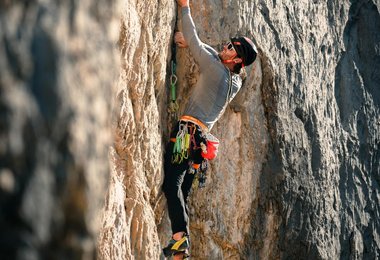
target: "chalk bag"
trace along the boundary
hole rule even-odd
[[[218,151],[219,141],[216,137],[209,133],[208,133],[205,135],[206,143],[205,145],[202,141],[201,145],[202,153],[201,151],[201,156],[206,159],[208,160],[212,160],[216,158]]]

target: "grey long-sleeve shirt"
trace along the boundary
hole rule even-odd
[[[187,115],[193,116],[203,122],[208,128],[210,130],[223,113],[225,108],[241,88],[242,82],[240,76],[229,72],[229,69],[224,66],[220,59],[216,50],[200,41],[196,31],[194,23],[190,14],[190,7],[182,7],[182,28],[185,39],[189,46],[192,55],[200,68],[200,76],[198,81],[195,86],[184,113]],[[231,77],[232,77],[231,92],[229,97],[227,99],[229,87]]]

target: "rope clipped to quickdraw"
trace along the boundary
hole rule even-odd
[[[170,98],[171,100],[169,106],[169,112],[171,115],[172,119],[177,120],[178,116],[178,112],[179,106],[176,99],[176,87],[177,79],[178,79],[176,75],[176,65],[175,60],[172,60],[171,63],[171,67],[170,86]]]
[[[172,54],[170,66],[171,71],[170,80],[170,102],[168,110],[170,115],[171,120],[174,121],[178,120],[178,112],[179,106],[176,99],[176,87],[177,79],[178,79],[176,75],[176,44],[174,40],[173,40],[171,48]],[[178,27],[177,26],[177,16],[176,18],[174,28]]]

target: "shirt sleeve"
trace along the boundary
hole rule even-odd
[[[193,20],[191,16],[189,7],[182,7],[182,28],[185,39],[189,45],[190,51],[193,56],[195,60],[201,68],[207,68],[212,63],[217,61],[217,52],[212,48],[201,41],[198,36],[196,30]]]

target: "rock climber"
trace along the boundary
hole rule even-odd
[[[204,163],[213,158],[217,148],[217,141],[213,140],[212,136],[209,131],[221,116],[228,104],[235,96],[240,89],[243,81],[239,75],[242,68],[251,64],[256,60],[257,50],[253,42],[248,37],[241,37],[231,38],[230,42],[225,44],[219,53],[211,47],[203,43],[197,35],[195,26],[190,13],[189,0],[176,0],[182,12],[182,32],[175,33],[175,43],[182,48],[189,48],[191,53],[200,69],[200,77],[195,86],[182,116],[172,132],[169,144],[166,149],[164,167],[165,174],[163,188],[167,201],[169,215],[173,235],[169,243],[164,249],[165,256],[173,256],[173,259],[183,259],[189,256],[188,250],[190,246],[189,236],[187,199],[195,176],[194,172],[202,170]]]

